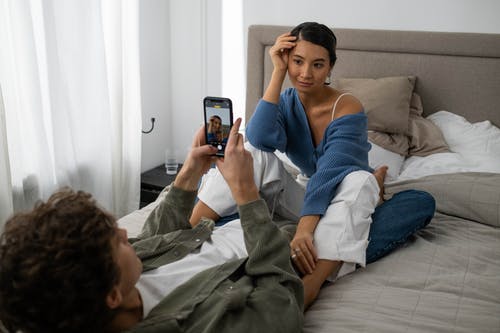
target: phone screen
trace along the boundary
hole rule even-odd
[[[230,99],[221,97],[206,97],[204,101],[205,136],[207,144],[217,147],[217,156],[224,156],[224,153],[230,130],[233,124],[233,120],[232,103]]]

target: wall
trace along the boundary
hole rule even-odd
[[[190,145],[192,136],[203,121],[201,103],[205,95],[221,95],[221,0],[142,0],[141,5],[141,51],[143,114],[143,128],[149,128],[149,120],[153,115],[157,120],[153,133],[143,136],[142,171],[163,163],[165,148],[176,148],[178,159],[183,160]],[[417,2],[401,0],[308,0],[241,0],[243,4],[243,32],[252,24],[295,25],[303,21],[317,21],[341,28],[358,28],[460,32],[500,33],[500,21],[497,17],[500,10],[500,0],[421,0]],[[235,54],[242,53],[235,49]]]
[[[168,17],[169,13],[169,2],[162,0],[146,0],[139,2],[140,10],[139,20],[140,24],[140,50],[142,113],[142,128],[147,131],[151,128],[150,118],[155,117],[155,128],[150,134],[142,134],[142,152],[141,171],[148,170],[162,162],[166,146],[166,142],[170,141],[169,128],[173,120],[169,112],[171,96],[170,76],[170,64],[171,60],[169,42],[170,44],[170,26]]]
[[[422,0],[418,1],[398,0],[341,0],[311,0],[307,2],[300,0],[253,0],[251,1],[244,1],[245,25],[260,24],[295,25],[304,21],[318,21],[322,23],[326,22],[335,27],[344,28],[388,29],[403,30],[466,32],[500,33],[500,21],[497,16],[500,11],[500,0],[480,0],[476,1],[464,0]],[[265,12],[262,8],[266,8]]]
[[[221,0],[141,0],[140,7],[141,69],[143,127],[144,131],[150,128],[150,118],[156,118],[155,128],[151,134],[143,134],[142,146],[143,150],[141,170],[145,171],[164,163],[165,149],[174,150],[179,161],[183,161],[189,149],[193,135],[203,122],[202,101],[206,95],[219,95],[221,87],[220,76],[221,40],[220,36],[221,24],[220,20]]]

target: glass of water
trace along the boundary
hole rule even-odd
[[[175,153],[174,151],[166,150],[165,157],[165,161],[166,173],[172,175],[177,174],[178,169],[178,165]]]

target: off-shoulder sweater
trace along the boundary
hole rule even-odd
[[[246,127],[246,136],[251,144],[257,148],[269,152],[273,152],[277,149],[282,152],[286,153],[290,160],[300,169],[302,173],[310,178],[306,188],[306,192],[301,215],[323,215],[328,207],[335,194],[337,187],[348,173],[359,170],[374,171],[368,165],[368,152],[371,147],[367,137],[367,118],[364,112],[342,116],[334,120],[327,126],[321,142],[315,146],[305,111],[300,100],[298,93],[294,88],[290,88],[281,93],[279,105],[260,100],[252,117]]]

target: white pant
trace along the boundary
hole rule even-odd
[[[338,187],[335,195],[325,214],[321,217],[314,233],[314,244],[317,250],[319,259],[338,260],[344,262],[336,277],[347,274],[355,270],[356,264],[365,265],[366,249],[368,245],[368,237],[372,214],[379,200],[379,187],[375,178],[371,173],[364,171],[356,171],[347,175]],[[282,219],[298,222],[303,204],[305,192],[305,187],[299,184],[285,169],[281,161],[272,153],[264,152],[253,147],[247,142],[244,147],[252,153],[254,164],[254,177],[261,196],[267,203],[272,215],[277,215]],[[213,169],[203,178],[198,195],[199,199],[212,209],[220,216],[226,216],[237,212],[237,206],[232,197],[229,187],[217,169]],[[332,276],[329,280],[334,280],[336,276]]]

